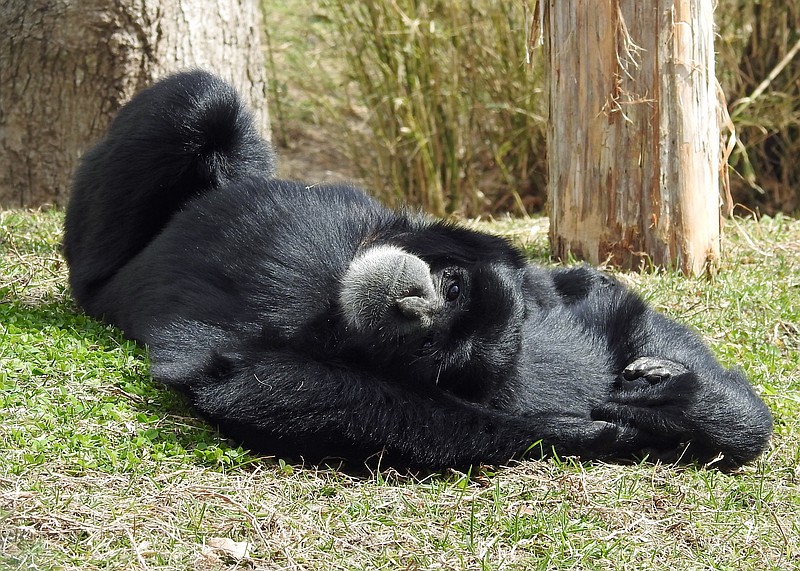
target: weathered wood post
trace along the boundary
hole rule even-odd
[[[563,260],[570,254],[596,264],[606,262],[628,268],[643,264],[678,268],[688,274],[700,274],[713,268],[719,257],[720,214],[719,205],[719,149],[718,100],[714,61],[712,0],[676,0],[664,2],[641,2],[637,0],[575,0],[571,2],[546,1],[543,5],[544,41],[550,68],[549,176],[550,232],[552,253]]]

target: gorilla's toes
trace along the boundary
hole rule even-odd
[[[671,378],[679,376],[688,372],[687,368],[681,364],[667,359],[656,357],[641,357],[626,366],[621,375],[625,381],[636,381],[642,379],[652,384],[654,384],[665,381]]]

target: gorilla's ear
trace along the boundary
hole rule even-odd
[[[339,300],[345,318],[349,325],[362,332],[376,331],[382,328],[390,328],[400,333],[431,326],[434,315],[442,309],[443,302],[432,280],[429,266],[423,260],[393,245],[377,245],[366,250],[353,259],[342,280]]]

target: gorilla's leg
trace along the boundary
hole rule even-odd
[[[162,230],[174,213],[192,198],[250,174],[270,175],[274,169],[273,151],[257,131],[250,114],[230,85],[211,74],[198,70],[173,75],[140,92],[119,111],[102,140],[84,155],[75,175],[65,219],[64,253],[70,266],[70,283],[74,297],[84,308],[109,278],[137,254]]]

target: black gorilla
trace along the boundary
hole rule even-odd
[[[130,337],[149,346],[153,378],[185,392],[196,409],[229,436],[256,450],[312,460],[335,457],[361,460],[380,453],[384,463],[434,468],[503,461],[532,449],[604,459],[631,457],[642,452],[707,461],[721,453],[723,466],[735,466],[755,458],[767,445],[772,425],[770,413],[740,373],[723,369],[694,333],[655,312],[618,282],[588,267],[548,270],[529,264],[506,240],[412,213],[391,211],[349,186],[311,186],[273,179],[273,151],[255,131],[249,114],[229,85],[206,72],[194,71],[171,76],[140,93],[120,111],[103,140],[82,158],[66,215],[65,247],[73,295],[87,313],[117,325]]]

